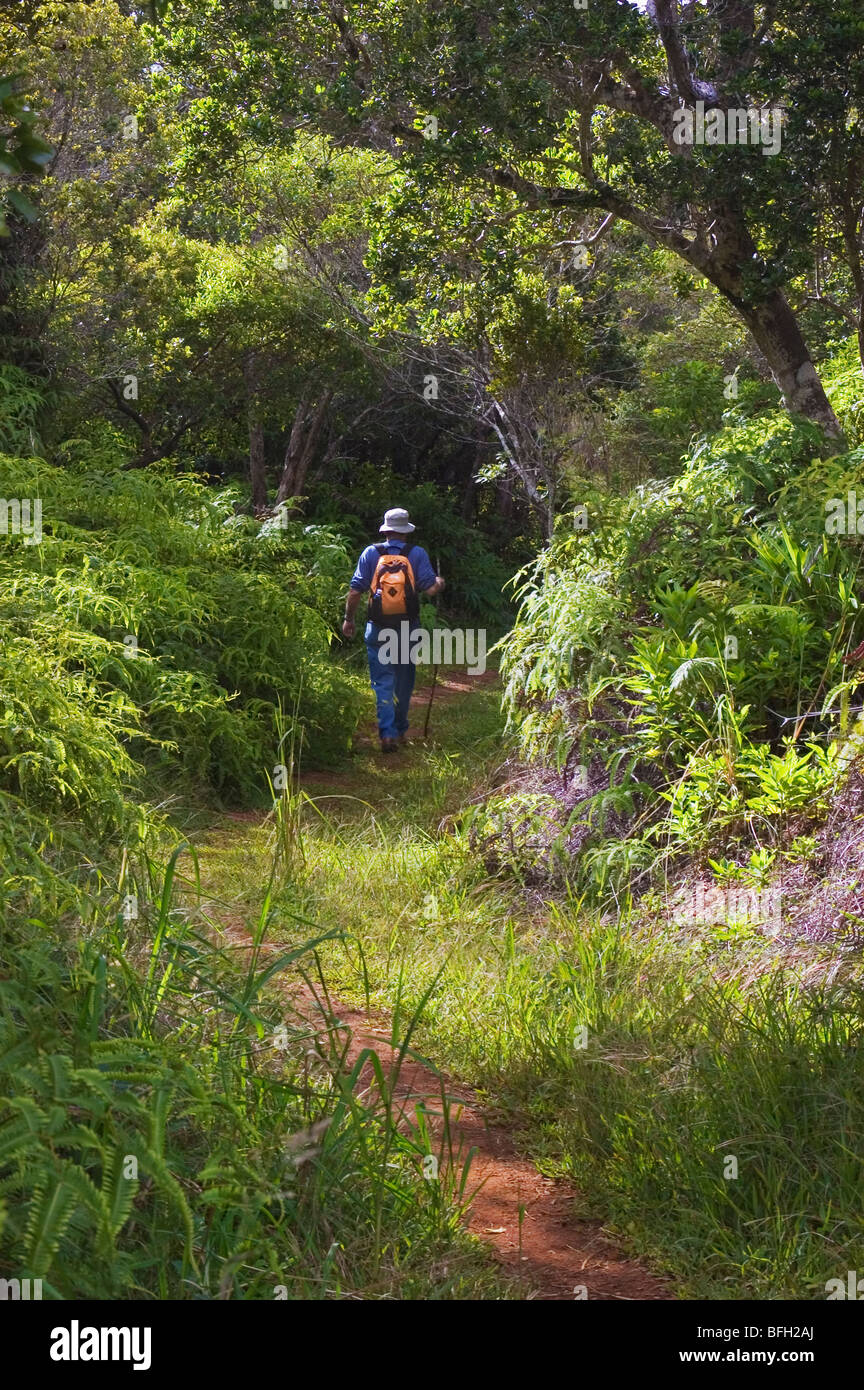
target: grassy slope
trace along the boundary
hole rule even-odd
[[[729,970],[730,950],[746,960],[748,945],[673,932],[664,920],[629,926],[613,914],[604,921],[556,902],[527,907],[511,886],[490,881],[448,818],[482,785],[499,756],[501,735],[496,693],[487,687],[435,700],[432,740],[384,764],[372,745],[356,754],[343,774],[303,782],[318,807],[305,813],[305,865],[275,899],[275,935],[291,940],[295,910],[346,935],[320,952],[328,983],[346,1000],[371,1002],[408,1016],[441,972],[420,1029],[419,1044],[435,1061],[487,1091],[491,1105],[511,1113],[543,1170],[573,1174],[586,1195],[586,1207],[607,1217],[638,1252],[674,1272],[684,1297],[824,1298],[824,1281],[864,1263],[864,1229],[858,1197],[863,1170],[853,1137],[864,1125],[862,1062],[856,1046],[860,1012],[856,991],[801,993],[790,976],[774,971],[745,986],[746,971]],[[246,825],[230,841],[220,835],[220,891],[254,910],[266,875],[266,832]]]

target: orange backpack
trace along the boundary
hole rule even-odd
[[[373,576],[368,611],[368,619],[379,627],[393,626],[401,619],[417,619],[419,615],[419,601],[413,567],[407,557],[412,547],[405,544],[398,553],[386,553],[386,544],[377,547],[380,556]]]

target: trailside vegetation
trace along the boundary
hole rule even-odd
[[[864,18],[858,1],[25,0],[0,14],[0,1279],[42,1279],[45,1299],[492,1299],[530,1297],[465,1230],[471,1172],[369,1052],[350,1064],[332,1006],[338,998],[388,1012],[396,1051],[478,1086],[543,1171],[577,1183],[579,1212],[599,1216],[629,1252],[695,1298],[816,1298],[863,1263],[860,1050],[864,781]],[[401,751],[395,772],[371,752],[362,644],[340,636],[344,594],[384,512],[404,506],[447,589],[424,626],[485,629],[501,670],[438,673],[429,739]]]

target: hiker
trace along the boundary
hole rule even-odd
[[[415,680],[416,666],[408,657],[408,642],[399,644],[400,662],[381,661],[380,645],[407,622],[409,634],[419,628],[420,593],[432,598],[444,589],[444,581],[435,571],[425,550],[406,539],[416,530],[404,508],[387,510],[379,530],[384,540],[364,548],[351,581],[342,628],[343,635],[350,640],[355,634],[355,615],[363,593],[370,590],[365,636],[371,684],[376,697],[378,724],[382,753],[394,753],[407,736],[409,706]]]

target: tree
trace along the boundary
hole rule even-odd
[[[864,372],[864,13],[859,6],[835,5],[832,0],[803,0],[795,22],[777,35],[770,60],[774,72],[782,76],[788,104],[786,141],[802,184],[813,191],[815,209],[812,231],[812,252],[801,280],[801,303],[816,305],[827,319],[848,326],[856,335],[859,359]]]
[[[240,128],[256,124],[266,138],[287,138],[305,122],[399,153],[426,190],[439,184],[479,182],[507,192],[513,208],[624,219],[683,260],[716,287],[743,320],[767,362],[789,410],[816,420],[830,435],[840,432],[784,287],[803,267],[811,240],[817,200],[798,176],[797,157],[809,149],[810,161],[856,112],[856,91],[847,91],[829,112],[831,130],[811,128],[806,107],[798,112],[791,147],[766,154],[775,133],[774,114],[791,93],[809,102],[801,84],[806,63],[794,46],[814,39],[818,59],[826,57],[829,27],[837,20],[853,35],[854,0],[757,3],[752,0],[651,0],[643,10],[620,0],[594,0],[584,9],[549,0],[527,7],[513,0],[493,8],[481,0],[452,5],[401,0],[253,12],[238,0],[180,0],[169,8],[165,51],[192,100],[201,140],[214,139],[219,157],[227,157],[226,104]],[[687,126],[707,109],[719,113],[728,136],[727,111],[758,115],[754,139],[715,144],[720,120],[712,123],[708,143],[687,143]],[[212,45],[232,49],[231,73],[206,71]],[[251,85],[257,94],[254,118],[241,96]],[[224,128],[213,130],[220,102]]]

